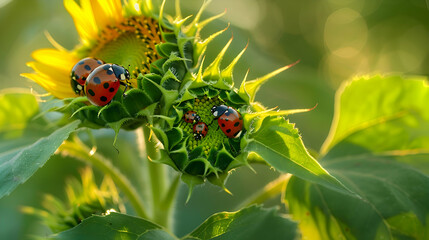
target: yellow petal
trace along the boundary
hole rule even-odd
[[[65,51],[54,49],[40,49],[33,52],[32,57],[37,61],[26,63],[37,73],[25,73],[21,75],[34,81],[58,98],[75,97],[75,95],[70,84],[70,72],[72,67],[80,60],[71,53]]]
[[[95,1],[91,1],[91,5],[93,10],[93,14],[97,25],[99,29],[103,29],[106,25],[111,24],[111,19],[109,19],[109,15],[112,15],[108,12],[106,12],[106,7],[100,4],[101,3],[97,0],[93,0]]]
[[[62,87],[57,84],[56,84],[55,80],[52,79],[46,76],[42,76],[38,74],[28,73],[24,73],[20,75],[27,78],[28,78],[34,81],[51,93],[56,97],[61,99],[66,98],[72,97],[76,97],[76,95],[73,91],[71,87]]]
[[[42,63],[49,66],[57,68],[65,72],[67,71],[71,71],[72,67],[80,60],[75,56],[69,52],[61,51],[54,49],[38,49],[32,53],[32,57],[38,62]]]
[[[95,0],[91,1],[91,3],[92,8],[94,17],[98,27],[100,29],[104,28],[107,25],[112,25],[122,20],[122,8],[121,1],[115,0]]]
[[[60,86],[63,87],[70,87],[70,71],[63,71],[60,69],[46,65],[42,63],[36,62],[30,62],[26,64],[32,68],[38,74],[42,76],[48,76],[53,79],[55,79],[55,83]]]
[[[64,0],[64,5],[66,9],[72,17],[79,35],[84,43],[87,44],[96,38],[98,34],[98,29],[96,25],[90,2],[87,0],[81,0],[81,7],[73,0]]]
[[[97,0],[101,3],[99,4],[103,6],[107,9],[104,11],[110,13],[109,17],[114,19],[117,23],[118,22],[122,20],[122,4],[121,0]]]

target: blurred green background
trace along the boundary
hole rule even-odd
[[[241,82],[246,71],[250,68],[249,79],[253,79],[300,59],[299,64],[274,78],[263,86],[257,97],[265,106],[284,109],[318,107],[311,112],[289,117],[300,130],[306,146],[317,151],[328,133],[333,113],[334,95],[341,82],[354,76],[378,73],[403,73],[409,75],[429,75],[429,12],[425,0],[303,0],[299,1],[279,0],[214,0],[204,16],[210,16],[228,10],[224,17],[205,29],[203,36],[224,28],[229,21],[231,28],[209,47],[208,60],[212,59],[233,34],[234,40],[229,54],[225,59],[225,66],[249,42],[249,46],[235,73],[236,84]],[[32,72],[24,63],[31,61],[31,52],[40,48],[51,47],[44,34],[46,30],[64,47],[71,49],[78,43],[78,37],[72,20],[59,0],[0,0],[0,27],[2,31],[0,41],[0,89],[11,88],[33,88],[39,92],[44,92],[30,81],[19,76],[23,72]],[[84,165],[72,159],[55,156],[26,183],[9,196],[0,200],[0,239],[25,239],[36,235],[43,236],[49,233],[36,218],[23,215],[19,212],[19,207],[24,205],[39,206],[44,192],[64,197],[62,186],[66,178],[77,173],[76,169]],[[276,177],[276,173],[264,166],[255,166],[257,174],[245,168],[234,171],[227,186],[235,195],[231,196],[208,184],[198,188],[189,203],[185,204],[186,187],[182,186],[176,213],[176,233],[180,236],[192,230],[211,214],[218,211],[231,210],[244,198]],[[103,147],[99,151],[108,153],[125,173],[128,166],[121,165],[120,158],[111,147],[113,131],[101,130],[95,134],[105,139],[98,144]],[[134,133],[121,132],[120,154],[135,154]],[[201,0],[182,0],[182,7],[185,14],[194,14],[201,4]],[[167,12],[172,13],[173,0],[169,0],[170,7]],[[271,206],[279,202],[272,201]]]

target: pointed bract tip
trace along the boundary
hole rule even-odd
[[[221,188],[227,193],[232,196],[233,196],[232,192],[224,186]]]

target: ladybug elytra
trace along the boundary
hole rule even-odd
[[[70,78],[71,76],[71,85],[74,92],[79,95],[83,95],[84,93],[84,87],[86,80],[92,71],[99,66],[103,64],[104,64],[104,62],[98,59],[89,57],[81,60],[72,67]]]
[[[199,123],[194,124],[193,129],[194,138],[197,140],[200,140],[206,136],[208,131],[208,127],[206,123],[202,122],[197,122]]]
[[[119,89],[120,85],[130,86],[128,80],[130,79],[130,75],[127,69],[115,64],[103,64],[92,71],[89,75],[86,81],[85,85],[85,89],[86,95],[88,99],[93,105],[100,106],[104,106],[108,104],[113,98]]]
[[[233,138],[237,137],[240,132],[242,131],[243,125],[243,121],[241,116],[239,112],[233,108],[225,105],[220,105],[218,106],[213,106],[211,110],[212,113],[214,117],[218,120],[218,124],[223,133],[229,138]]]
[[[190,110],[191,111],[187,111],[184,115],[183,118],[185,122],[190,123],[199,122],[201,121],[201,117],[194,111]]]

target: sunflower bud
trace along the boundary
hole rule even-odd
[[[118,212],[124,212],[124,207],[119,197],[118,192],[111,178],[107,176],[104,177],[103,181],[99,187],[96,185],[92,171],[89,167],[81,171],[81,181],[74,178],[68,180],[66,188],[67,200],[63,201],[51,195],[45,195],[44,200],[42,204],[45,209],[37,209],[30,207],[23,207],[22,212],[39,216],[51,229],[54,233],[64,231],[78,225],[82,220],[95,214],[100,215],[108,214],[113,211]]]
[[[160,159],[152,160],[167,164],[183,174],[182,179],[192,187],[207,180],[222,187],[230,170],[243,165],[248,165],[246,147],[251,134],[257,130],[267,116],[279,116],[309,110],[277,111],[267,110],[261,105],[254,102],[256,92],[265,81],[292,66],[284,67],[258,79],[246,82],[246,76],[238,89],[234,88],[233,71],[237,63],[246,50],[247,46],[231,61],[227,67],[221,69],[221,63],[232,41],[232,37],[211,63],[204,67],[204,57],[208,44],[227,29],[221,30],[210,35],[206,38],[202,38],[201,31],[206,25],[225,13],[201,21],[202,14],[210,1],[205,1],[195,17],[182,17],[178,0],[176,4],[176,17],[164,15],[164,0],[159,11],[155,11],[151,0],[130,1],[105,12],[105,22],[91,15],[83,16],[72,11],[92,13],[86,3],[79,6],[72,0],[66,0],[65,5],[77,23],[96,20],[95,28],[87,29],[79,25],[78,29],[83,43],[70,53],[65,50],[57,51],[55,57],[66,56],[63,64],[59,66],[38,56],[46,66],[38,67],[38,61],[30,64],[36,70],[36,74],[23,74],[44,86],[56,96],[60,97],[74,95],[64,100],[65,106],[57,110],[63,112],[65,121],[75,118],[81,119],[82,126],[96,129],[110,127],[118,134],[120,129],[133,130],[145,124],[149,125],[162,145],[160,149]],[[70,79],[57,79],[62,88],[67,81],[68,89],[55,90],[42,80],[52,81],[57,71],[70,77],[70,71],[79,60],[90,57],[102,60],[106,64],[119,65],[130,79],[126,79],[122,86],[115,82],[118,89],[111,88],[105,81],[112,78],[112,70],[106,69],[99,74],[107,77],[101,81],[97,79],[88,79],[85,86],[94,83],[101,93],[94,91],[85,91],[96,97],[95,101],[99,106],[91,104],[86,96],[78,96],[70,84]],[[102,92],[111,90],[117,93],[107,98]],[[96,74],[102,65],[89,74],[88,78]],[[96,6],[99,1],[89,1]],[[115,74],[119,81],[123,80],[122,74],[120,78]],[[107,104],[98,104],[99,100]]]

